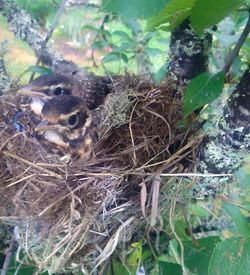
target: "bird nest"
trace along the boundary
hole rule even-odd
[[[19,109],[15,98],[11,92],[1,98],[0,145],[0,186],[1,220],[14,226],[14,232],[20,248],[37,267],[39,272],[46,270],[50,273],[66,270],[80,270],[86,273],[104,268],[108,259],[123,241],[129,241],[150,228],[158,226],[161,214],[166,211],[171,200],[183,189],[191,187],[177,185],[173,177],[163,177],[168,173],[179,173],[193,169],[196,153],[201,137],[193,137],[189,142],[190,132],[185,127],[181,127],[182,113],[182,102],[174,97],[174,83],[170,80],[157,87],[150,82],[130,80],[125,77],[122,81],[112,83],[115,93],[108,96],[104,105],[100,109],[99,141],[95,144],[91,157],[87,160],[76,159],[66,163],[59,155],[48,153],[41,143],[32,135],[32,123],[27,115],[23,114],[21,122],[14,119]],[[17,131],[21,124],[26,126],[22,132]]]

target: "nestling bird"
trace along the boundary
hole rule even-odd
[[[29,106],[32,111],[38,116],[41,117],[42,115],[42,110],[44,103],[53,98],[58,96],[65,95],[72,95],[76,96],[81,97],[85,104],[90,110],[94,109],[104,102],[106,95],[110,92],[108,79],[104,77],[101,77],[90,74],[81,76],[80,80],[76,75],[66,75],[55,73],[46,74],[39,77],[32,81],[29,85],[25,86],[18,91],[18,94],[25,96],[22,103]]]
[[[53,98],[46,102],[43,107],[41,112],[42,116],[42,120],[36,128],[37,138],[44,144],[48,146],[54,152],[72,157],[76,156],[84,159],[88,158],[92,150],[92,147],[98,138],[96,133],[94,119],[84,100],[79,97],[70,95],[61,95],[63,96]]]

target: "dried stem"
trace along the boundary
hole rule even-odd
[[[7,275],[11,260],[14,250],[15,241],[15,237],[13,235],[12,237],[7,252],[4,263],[1,273],[1,275]]]

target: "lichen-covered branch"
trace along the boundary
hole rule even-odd
[[[77,65],[71,62],[64,60],[64,58],[54,51],[53,47],[46,45],[43,48],[44,42],[44,38],[40,32],[40,28],[36,21],[25,11],[18,7],[13,0],[0,0],[0,11],[7,19],[10,30],[19,38],[26,42],[29,45],[36,55],[41,61],[45,65],[53,68],[61,66],[58,64],[65,64],[70,67],[77,68]]]
[[[201,152],[199,168],[200,172],[207,173],[234,173],[244,162],[250,151],[250,75],[250,66],[245,72],[240,82],[232,94],[228,103],[223,111],[223,115],[220,120],[216,125],[211,125],[208,130],[208,135],[205,141]],[[212,182],[210,178],[209,182],[204,179],[196,186],[196,189],[203,194],[210,191],[213,193],[222,191],[229,178],[225,177],[226,178],[215,178]]]
[[[7,41],[5,41],[0,44],[0,94],[1,96],[4,92],[5,91],[9,89],[11,81],[6,69],[4,59],[4,55],[6,54],[7,50]]]
[[[199,74],[207,70],[208,60],[208,50],[211,46],[212,38],[210,34],[205,34],[204,38],[200,39],[195,33],[192,28],[187,18],[181,25],[172,32],[171,37],[170,52],[170,56],[169,73],[176,78],[178,85],[182,87],[185,86],[187,81],[192,79]]]

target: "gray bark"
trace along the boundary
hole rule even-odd
[[[0,44],[0,96],[6,91],[10,88],[11,81],[7,71],[6,66],[5,68],[4,56],[7,52],[7,41],[5,41]]]
[[[250,66],[249,66],[231,96],[228,103],[224,108],[223,113],[218,123],[213,124],[209,127],[207,136],[204,141],[203,145],[200,152],[199,172],[204,173],[224,173],[231,174],[238,170],[244,163],[250,152],[250,70]],[[214,178],[204,179],[200,180],[195,189],[196,192],[202,196],[222,192],[227,189],[227,184],[233,177],[222,177],[220,178],[216,177]]]
[[[41,34],[41,30],[39,26],[35,20],[25,11],[17,6],[13,0],[0,0],[0,11],[7,19],[10,30],[14,33],[15,36],[21,39],[27,43],[36,55],[38,57],[40,57],[41,62],[45,65],[52,68],[52,70],[60,70],[61,67],[64,67],[63,70],[71,71],[75,71],[79,69],[77,65],[72,62],[66,60],[54,50],[52,46],[47,45],[43,48],[43,43],[45,38]]]

